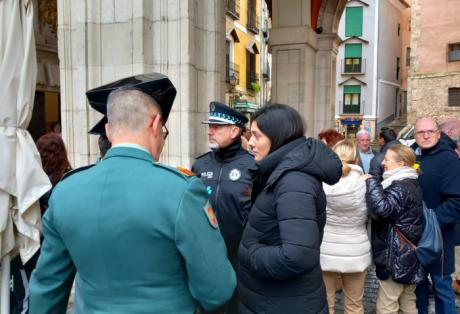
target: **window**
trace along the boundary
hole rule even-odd
[[[345,56],[344,73],[361,73],[362,71],[362,44],[345,44]]]
[[[460,61],[460,43],[454,43],[448,45],[448,60],[449,62]]]
[[[240,15],[240,7],[239,0],[226,0],[226,10],[227,14],[228,14],[235,19],[239,19]]]
[[[397,28],[397,32],[398,38],[400,35],[401,26],[400,23],[398,23]]]
[[[347,7],[346,9],[345,36],[349,37],[354,36],[362,36],[363,26],[363,7]]]
[[[398,56],[396,59],[396,80],[399,80],[400,74],[400,59]]]
[[[346,114],[359,114],[360,112],[360,102],[361,86],[359,85],[346,85],[348,86],[344,86],[344,98],[343,113]]]
[[[410,66],[410,59],[411,49],[410,47],[406,47],[406,66]]]
[[[448,106],[451,107],[460,107],[460,88],[449,88],[448,91]]]
[[[256,34],[260,33],[259,32],[259,22],[258,17],[256,13],[256,1],[254,0],[248,0],[247,23],[247,29],[252,32]]]

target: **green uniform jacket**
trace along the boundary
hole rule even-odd
[[[105,158],[93,167],[72,174],[57,185],[52,194],[49,208],[43,218],[44,241],[38,263],[30,281],[30,313],[65,313],[69,294],[76,272],[75,314],[106,313],[193,313],[198,304],[208,310],[216,308],[231,298],[236,284],[235,274],[227,258],[225,245],[219,231],[205,213],[208,202],[207,191],[199,178],[186,176],[176,170],[155,162],[150,154],[139,149],[126,147],[115,147],[110,150]]]

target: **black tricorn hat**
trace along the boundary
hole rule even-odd
[[[89,131],[90,134],[105,135],[105,125],[107,122],[107,100],[110,93],[120,87],[131,87],[139,90],[154,98],[160,107],[163,121],[166,122],[168,118],[177,92],[174,86],[168,78],[167,76],[159,73],[149,73],[126,78],[89,90],[86,94],[91,107],[105,116]]]

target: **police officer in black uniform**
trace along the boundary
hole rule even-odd
[[[241,147],[241,132],[248,119],[241,113],[219,102],[210,102],[209,120],[201,122],[208,125],[208,140],[211,151],[197,158],[192,169],[202,180],[206,186],[210,195],[210,201],[218,220],[221,232],[226,244],[229,258],[235,269],[237,264],[237,252],[243,229],[243,223],[251,206],[251,200],[250,195],[252,187],[252,179],[247,169],[255,164],[252,154]]]
[[[202,124],[208,124],[208,141],[211,151],[198,157],[191,170],[196,173],[206,185],[210,198],[210,202],[218,220],[220,230],[226,244],[229,259],[235,269],[237,265],[237,254],[245,220],[251,207],[252,177],[247,169],[256,165],[253,156],[241,146],[241,132],[248,119],[242,114],[224,104],[215,101],[210,103],[209,118]],[[221,309],[218,313],[236,313],[235,296],[227,306]]]

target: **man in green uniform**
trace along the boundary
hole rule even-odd
[[[75,314],[108,313],[193,313],[198,308],[213,310],[230,299],[236,284],[235,274],[226,256],[226,248],[218,229],[217,222],[209,205],[206,189],[199,179],[158,163],[168,132],[165,126],[176,91],[167,77],[156,73],[120,80],[87,93],[93,107],[107,103],[107,118],[106,133],[113,145],[104,158],[94,166],[74,171],[60,182],[53,192],[43,222],[44,241],[38,263],[30,282],[30,313],[65,313],[69,294],[76,276]]]

